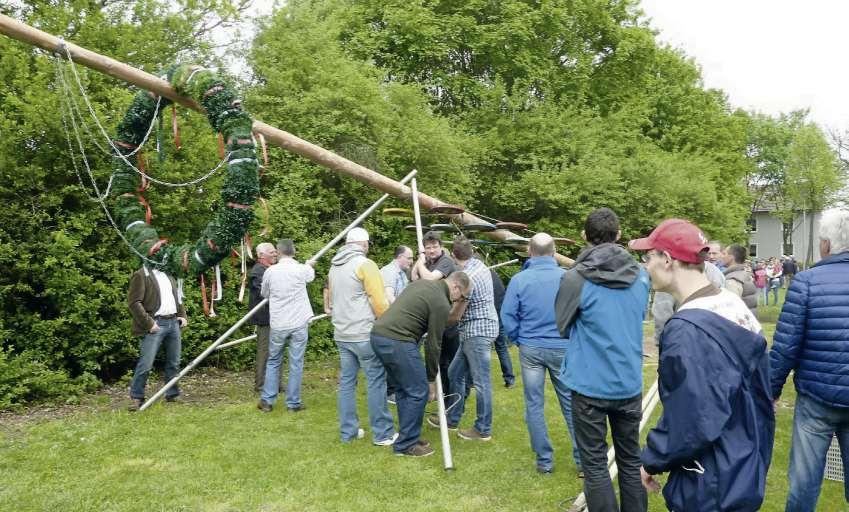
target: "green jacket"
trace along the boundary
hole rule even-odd
[[[155,323],[153,316],[160,306],[160,296],[158,284],[154,275],[146,266],[142,266],[131,277],[128,293],[128,307],[133,318],[132,327],[132,335],[137,336],[143,336],[147,334]],[[186,319],[186,312],[178,296],[176,283],[173,277],[168,275],[177,308],[177,316]]]

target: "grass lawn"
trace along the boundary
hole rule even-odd
[[[23,415],[0,415],[0,511],[337,511],[479,511],[566,510],[582,487],[571,461],[569,440],[552,391],[547,392],[546,411],[555,453],[555,473],[549,477],[537,475],[524,421],[521,385],[509,390],[495,385],[493,442],[476,444],[451,436],[456,471],[444,472],[440,451],[426,459],[395,458],[389,448],[371,446],[370,437],[344,446],[338,440],[335,385],[338,362],[308,360],[303,394],[308,410],[296,414],[276,409],[268,415],[256,410],[251,375],[227,373],[209,369],[189,375],[184,386],[185,402],[178,404],[158,404],[144,413],[125,413],[124,388],[114,387],[84,400],[83,405],[59,412],[36,408]],[[773,462],[768,480],[766,511],[783,511],[787,485],[786,473],[791,435],[793,388],[788,383],[779,410]],[[847,510],[840,483],[825,481],[819,511]],[[646,389],[655,379],[656,359],[646,359]],[[661,495],[650,495],[650,511],[665,511]],[[424,436],[439,448],[439,432],[425,427]],[[472,398],[461,426],[471,425],[474,406]],[[497,359],[493,353],[493,383],[501,383]],[[359,412],[367,428],[362,381]],[[511,347],[514,365],[518,371],[518,353]],[[770,340],[774,323],[764,324]]]

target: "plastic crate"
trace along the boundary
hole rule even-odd
[[[843,467],[839,445],[836,437],[833,437],[831,443],[827,452],[827,456],[825,472],[825,478],[834,481],[844,482],[844,476]]]

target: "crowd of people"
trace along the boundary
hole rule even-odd
[[[647,511],[647,492],[661,489],[654,475],[669,473],[662,493],[670,511],[757,511],[763,503],[775,432],[775,408],[790,370],[795,372],[796,398],[786,511],[815,510],[828,447],[836,433],[841,447],[845,469],[849,470],[849,212],[834,210],[823,214],[819,236],[822,261],[800,273],[795,262],[749,262],[745,247],[710,242],[696,225],[681,219],[664,220],[648,236],[620,246],[619,218],[607,207],[589,213],[581,236],[587,244],[569,268],[560,267],[551,235],[537,232],[529,241],[529,257],[505,288],[497,274],[478,258],[471,242],[460,235],[446,251],[439,233],[427,232],[420,255],[401,245],[382,269],[368,257],[369,233],[354,227],[332,260],[324,289],[324,311],[330,316],[340,361],[338,399],[339,437],[344,444],[366,437],[357,413],[356,390],[360,368],[366,379],[369,428],[373,445],[391,446],[396,455],[420,457],[435,453],[421,434],[425,424],[438,429],[441,419],[435,415],[425,417],[425,405],[436,398],[436,377],[440,374],[447,407],[446,427],[469,442],[491,442],[494,434],[491,353],[495,345],[506,389],[517,385],[506,340],[518,346],[526,425],[538,473],[554,472],[554,451],[543,412],[546,377],[551,382],[571,441],[571,453],[590,511]],[[298,263],[293,241],[281,240],[276,247],[260,243],[251,275],[251,308],[267,297],[268,305],[253,316],[257,334],[256,379],[260,411],[271,412],[281,391],[289,412],[305,410],[301,387],[309,321],[314,315],[305,287],[317,277],[311,263]],[[134,334],[142,336],[141,353],[130,391],[136,407],[143,401],[146,380],[160,343],[166,344],[166,378],[179,371],[180,331],[188,323],[172,278],[143,266],[132,278],[128,298]],[[643,411],[643,326],[652,291],[658,359],[658,391],[664,411],[641,449],[639,437]],[[771,350],[756,315],[760,287],[782,277],[788,290]],[[608,424],[619,473],[617,498],[608,468]],[[459,428],[472,389],[476,397],[471,427]],[[285,388],[280,381],[282,358],[287,344],[289,372]],[[173,401],[180,393],[175,385],[165,398]],[[397,422],[389,408],[390,398],[396,405]]]

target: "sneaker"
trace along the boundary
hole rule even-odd
[[[474,428],[470,428],[468,429],[462,429],[458,430],[458,436],[463,439],[468,440],[485,441],[489,441],[492,439],[491,435],[484,435],[480,433]]]
[[[131,399],[131,404],[127,407],[128,411],[133,412],[139,411],[144,402],[144,399]]]
[[[427,417],[427,424],[431,427],[436,428],[440,428],[440,423],[439,416],[435,414],[432,414]],[[450,430],[457,430],[458,426],[448,423],[447,427],[449,431]]]
[[[536,468],[537,473],[544,475],[551,475],[553,472],[553,467],[546,467],[541,465],[537,465]]]
[[[380,441],[375,441],[372,443],[376,446],[391,446],[397,439],[399,435],[397,432],[390,437]]]
[[[364,429],[360,428],[358,428],[357,437],[357,439],[362,439],[365,437],[365,433]]]
[[[395,452],[395,455],[399,456],[422,457],[430,456],[434,453],[434,449],[432,447],[423,445],[416,443],[406,450],[402,452]]]
[[[174,395],[176,396],[166,396],[165,398],[165,402],[170,403],[174,403],[179,401],[179,395]]]
[[[392,405],[397,405],[396,396],[394,393],[392,394],[387,396],[387,403],[391,404]]]
[[[273,406],[264,400],[261,399],[257,404],[257,408],[263,412],[267,413],[272,411],[273,407]]]
[[[515,387],[516,386],[515,381],[511,381],[513,382],[505,382],[505,383],[504,387],[507,389],[511,389]]]
[[[419,445],[427,447],[431,447],[431,443],[429,441],[421,439],[420,439],[416,441],[416,444]]]
[[[306,409],[306,407],[303,403],[293,407],[287,407],[287,411],[290,412],[298,412],[302,411]]]

